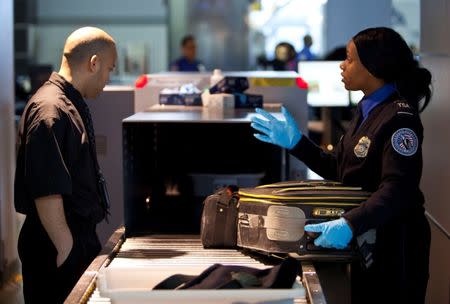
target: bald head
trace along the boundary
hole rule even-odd
[[[99,28],[89,27],[83,27],[73,32],[67,39],[64,48],[64,52],[59,73],[62,76],[69,82],[86,98],[95,98],[103,89],[106,84],[109,80],[109,74],[114,70],[117,57],[115,42],[111,36]]]
[[[83,27],[70,34],[65,43],[63,55],[63,60],[66,60],[68,64],[72,69],[86,61],[94,55],[99,55],[106,52],[111,52],[115,51],[115,41],[111,36],[99,28],[91,27]]]

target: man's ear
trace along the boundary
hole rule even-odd
[[[100,59],[98,55],[92,55],[89,62],[89,70],[92,72],[96,73],[100,68]]]

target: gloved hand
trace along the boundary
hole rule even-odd
[[[256,107],[256,112],[268,120],[260,118],[256,116],[252,117],[251,127],[263,134],[256,133],[254,136],[261,141],[274,144],[282,147],[286,149],[291,149],[300,141],[302,134],[296,124],[294,119],[284,106],[282,108],[282,113],[285,118],[285,121],[281,121],[277,119],[272,115],[262,109]]]
[[[311,232],[318,232],[322,234],[314,240],[314,244],[321,247],[342,249],[346,247],[352,239],[353,233],[348,223],[344,218],[341,218],[336,220],[325,222],[318,224],[305,225],[304,230]]]

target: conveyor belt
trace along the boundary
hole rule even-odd
[[[131,267],[148,268],[150,272],[153,267],[172,267],[176,266],[180,274],[183,273],[183,267],[199,267],[199,272],[216,263],[227,265],[239,265],[257,268],[266,268],[270,265],[265,264],[263,260],[245,254],[237,250],[215,249],[203,249],[200,241],[197,236],[172,236],[153,236],[129,238],[124,241],[116,256],[107,267]],[[108,298],[101,297],[97,289],[91,295],[87,303],[91,304],[112,303]],[[306,303],[306,299],[297,299],[293,303]]]
[[[204,249],[198,237],[183,236],[183,238],[176,239],[171,237],[169,238],[161,237],[153,238],[143,237],[126,239],[115,259],[112,262],[109,267],[116,267],[133,265],[145,267],[153,265],[171,265],[208,267],[216,263],[227,265],[231,264],[236,265],[243,265],[258,268],[268,268],[263,263],[236,250],[230,249]]]

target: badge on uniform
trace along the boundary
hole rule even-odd
[[[359,158],[363,158],[366,157],[371,143],[371,140],[366,136],[364,136],[360,138],[358,144],[354,147],[354,151],[355,155]]]
[[[395,151],[404,156],[410,156],[414,155],[417,151],[418,147],[418,138],[414,131],[408,128],[401,128],[395,132],[392,136],[391,141],[393,147]]]

